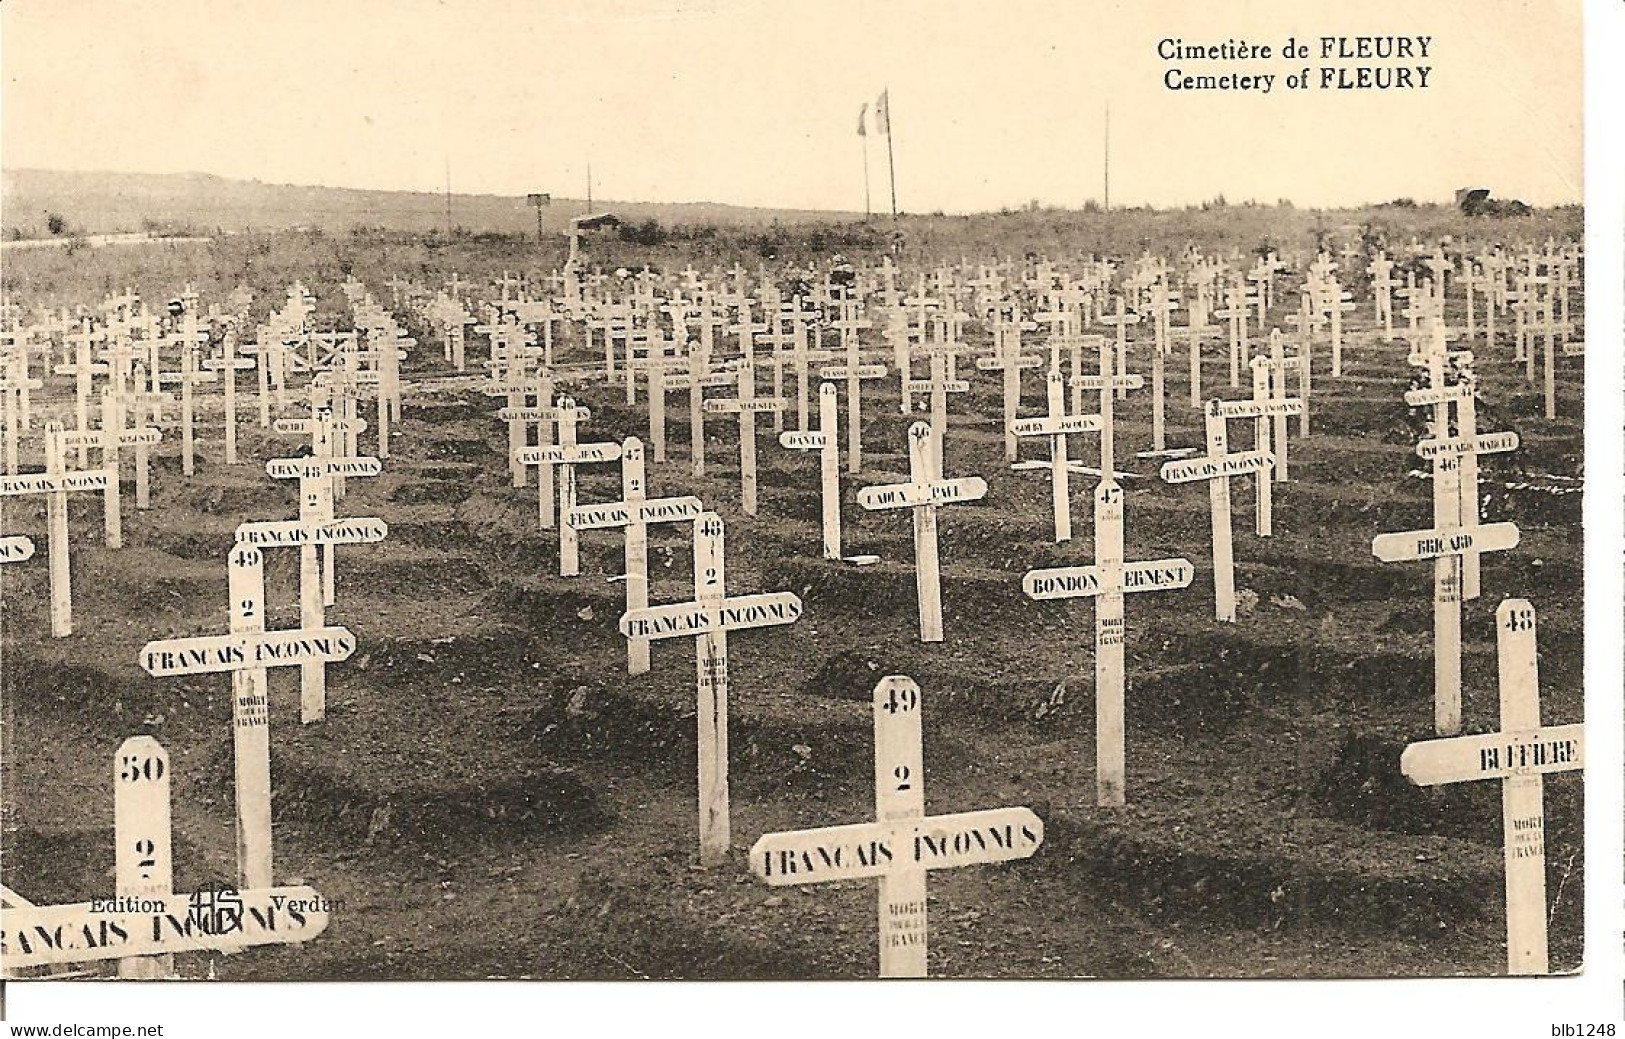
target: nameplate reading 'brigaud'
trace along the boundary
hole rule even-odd
[[[329,922],[329,903],[309,886],[290,886],[224,893],[230,902],[201,910],[192,904],[204,893],[176,894],[164,900],[164,911],[100,911],[91,902],[6,909],[0,920],[0,960],[10,969],[209,950],[235,951],[246,947],[306,942],[322,934]]]
[[[1272,453],[1254,451],[1229,454],[1216,458],[1210,456],[1166,463],[1160,468],[1161,479],[1169,483],[1179,483],[1220,477],[1239,476],[1273,466],[1274,460]]]
[[[1372,549],[1375,558],[1387,562],[1429,559],[1470,552],[1499,551],[1517,547],[1520,532],[1514,523],[1500,522],[1471,527],[1438,530],[1434,529],[1383,534],[1373,538]]]
[[[904,865],[930,869],[1009,861],[1031,857],[1042,843],[1045,829],[1039,817],[1026,807],[1011,807],[882,823],[865,823],[811,830],[770,833],[760,838],[750,850],[751,871],[771,886],[881,877]]]
[[[1011,431],[1019,436],[1059,435],[1063,434],[1096,432],[1102,429],[1102,417],[1097,414],[1067,416],[1047,416],[1017,419],[1010,424]]]
[[[246,522],[238,526],[235,532],[236,543],[258,546],[277,547],[328,544],[356,544],[381,542],[387,538],[388,526],[383,520],[375,518],[347,518],[316,524],[307,524],[297,520],[281,521]]]
[[[730,598],[711,604],[693,602],[652,607],[630,611],[621,617],[619,627],[624,637],[654,639],[685,636],[697,636],[713,632],[772,626],[794,622],[803,612],[803,603],[794,593],[764,593]]]
[[[1023,578],[1023,593],[1035,600],[1061,599],[1097,594],[1101,591],[1098,567],[1092,565],[1029,571]],[[1123,563],[1123,591],[1128,592],[1186,588],[1193,581],[1194,565],[1188,560],[1180,557]]]
[[[702,501],[693,495],[631,502],[620,502],[603,505],[578,506],[567,517],[570,526],[578,530],[609,528],[627,526],[634,523],[656,523],[697,519],[704,510]]]
[[[348,659],[356,647],[355,637],[349,629],[341,626],[152,641],[141,650],[141,665],[146,672],[156,677],[229,671],[312,662],[336,662]]]
[[[978,500],[987,494],[987,484],[980,477],[968,477],[925,484],[896,484],[861,488],[856,496],[860,506],[868,510],[908,507],[952,502]]]
[[[108,487],[108,475],[106,471],[78,471],[59,474],[30,474],[0,477],[0,496],[53,492],[104,490]]]
[[[1408,745],[1401,754],[1401,772],[1415,785],[1426,786],[1456,782],[1465,778],[1494,779],[1580,770],[1584,767],[1584,724],[1573,724],[1512,733],[1504,732],[1424,741]]]

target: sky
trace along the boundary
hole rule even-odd
[[[781,0],[5,0],[0,6],[0,164],[8,168],[210,173],[265,182],[443,191],[447,159],[456,192],[582,196],[591,163],[595,198],[862,210],[864,139],[856,135],[860,106],[889,88],[898,206],[907,211],[968,212],[1036,202],[1070,206],[1101,197],[1106,108],[1110,106],[1111,204],[1183,205],[1214,197],[1328,206],[1411,198],[1449,202],[1456,187],[1474,185],[1539,205],[1581,200],[1582,50],[1579,0],[1210,0],[1206,2],[1070,0]],[[1340,64],[1430,67],[1427,89],[1335,91],[1286,88],[1286,74],[1321,67],[1320,36],[1432,36],[1428,58]],[[1271,46],[1270,61],[1165,61],[1156,52],[1165,37],[1208,46],[1234,39]],[[1174,67],[1189,75],[1276,74],[1272,91],[1169,91],[1163,77]],[[874,209],[889,209],[886,142],[870,125],[868,160]],[[1310,59],[1284,60],[1279,50],[1289,35],[1311,42]]]

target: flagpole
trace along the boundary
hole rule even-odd
[[[867,134],[859,133],[862,141],[864,186],[865,192],[865,215],[866,221],[872,217],[871,193],[869,167],[867,149]]]
[[[886,110],[886,133],[892,216],[895,221],[897,215],[897,204],[895,180],[895,168],[892,137],[892,122],[889,104],[889,87],[886,92],[887,105]]]

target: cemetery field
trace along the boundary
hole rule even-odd
[[[1126,596],[1127,806],[1096,806],[1093,602],[1033,602],[1021,590],[1027,570],[1092,564],[1092,477],[1072,477],[1073,541],[1054,543],[1048,470],[1013,471],[1004,457],[999,376],[959,362],[971,392],[950,398],[944,475],[985,478],[986,498],[939,510],[945,641],[920,642],[910,516],[858,508],[859,487],[908,481],[907,430],[895,377],[863,386],[863,473],[841,475],[843,552],[880,557],[865,567],[820,558],[818,456],[782,449],[768,417],[758,422],[759,515],[742,514],[736,417],[708,416],[705,477],[690,474],[688,395],[667,399],[665,461],[648,461],[648,497],[695,495],[726,521],[727,593],[794,592],[805,606],[796,624],[729,633],[732,855],[705,868],[697,860],[695,650],[689,637],[654,642],[650,673],[628,676],[621,532],[583,531],[580,577],[560,578],[557,530],[539,530],[535,467],[512,488],[499,398],[481,392],[483,341],[463,375],[441,362],[437,331],[407,322],[420,345],[404,365],[405,403],[381,477],[349,480],[341,514],[387,521],[386,542],[337,547],[336,600],[325,619],[355,632],[355,655],[328,667],[326,722],[301,727],[297,668],[271,671],[272,806],[278,883],[310,883],[336,906],[319,941],[186,959],[184,972],[233,979],[869,978],[877,955],[873,880],[770,889],[752,878],[745,852],[761,834],[874,820],[873,688],[883,675],[910,675],[921,687],[927,813],[1026,805],[1044,821],[1044,844],[1027,860],[930,874],[930,975],[995,978],[1478,975],[1506,969],[1500,783],[1413,787],[1398,770],[1405,745],[1433,737],[1432,564],[1378,562],[1371,538],[1434,525],[1428,465],[1414,454],[1422,414],[1405,406],[1407,344],[1379,340],[1368,299],[1357,295],[1338,379],[1317,365],[1307,438],[1292,417],[1288,481],[1274,485],[1272,537],[1253,535],[1253,477],[1232,480],[1237,622],[1215,622],[1208,487],[1159,480],[1147,390],[1114,404],[1127,560],[1183,557],[1196,565],[1189,588]],[[239,522],[289,514],[296,489],[265,477],[263,460],[299,453],[298,442],[262,431],[244,403],[236,467],[221,461],[219,394],[203,394],[197,475],[184,480],[176,437],[154,449],[153,509],[124,513],[124,549],[103,546],[99,498],[71,500],[74,634],[50,638],[44,567],[0,570],[0,669],[7,740],[3,878],[40,904],[88,900],[109,890],[114,859],[109,760],[126,736],[151,733],[168,749],[173,773],[175,891],[235,879],[231,681],[219,673],[155,680],[137,662],[145,642],[225,631],[228,557]],[[1463,731],[1497,730],[1496,607],[1508,597],[1537,604],[1543,724],[1582,722],[1583,356],[1558,359],[1556,420],[1505,345],[1476,351],[1479,432],[1516,431],[1520,448],[1480,459],[1483,519],[1517,524],[1518,549],[1483,555],[1481,597],[1462,605]],[[1545,786],[1545,841],[1552,972],[1580,967],[1584,868],[1581,777],[1551,776]],[[558,343],[562,388],[590,411],[580,442],[651,439],[644,386],[634,407],[600,376],[575,324]],[[687,602],[696,592],[688,526],[649,525],[650,602]],[[315,324],[348,313],[335,282],[299,272],[298,236],[287,236],[254,275],[275,286],[302,275],[316,294]],[[1167,442],[1202,449],[1203,415],[1191,408],[1183,337],[1168,361]],[[300,626],[297,554],[267,551],[267,628]],[[61,256],[8,258],[11,291],[59,291],[72,277]],[[579,467],[581,504],[621,498],[618,465]],[[386,301],[390,259],[356,245],[345,267]],[[1203,396],[1247,397],[1230,386],[1222,339],[1204,346]],[[6,498],[4,532],[44,538],[44,506]],[[1151,331],[1140,325],[1129,344],[1128,371],[1150,374]],[[1045,412],[1041,372],[1023,377],[1022,415]],[[962,340],[983,351],[991,333],[971,324]],[[1032,441],[1021,457],[1047,460],[1047,442]],[[1092,436],[1073,457],[1098,460]]]

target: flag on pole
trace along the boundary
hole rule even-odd
[[[866,125],[866,118],[868,106],[866,101],[860,108],[860,115],[858,123],[857,132],[859,136],[867,136]]]
[[[875,105],[875,121],[877,133],[884,134],[890,134],[889,115],[889,88],[882,91]]]

